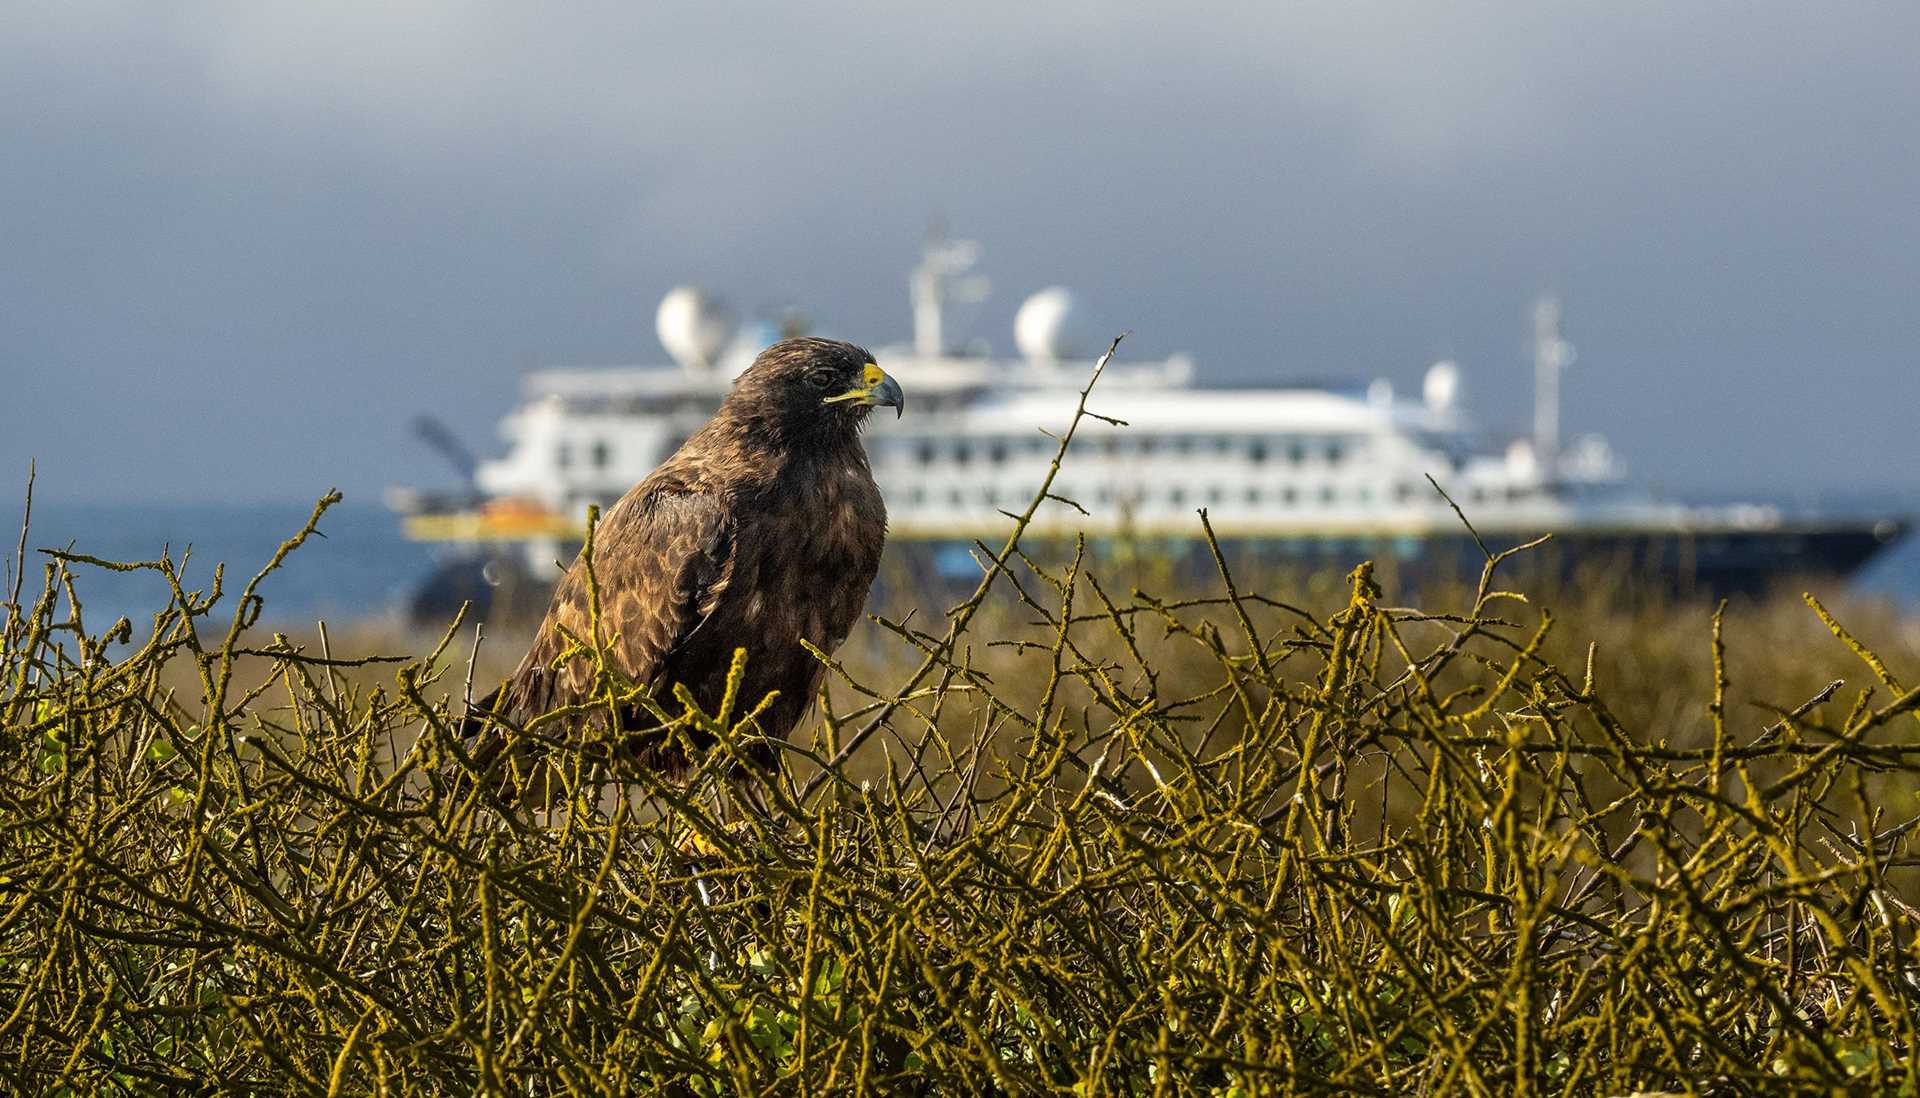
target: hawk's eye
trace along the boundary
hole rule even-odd
[[[810,372],[807,376],[807,383],[817,389],[827,389],[834,383],[833,371],[822,369]]]

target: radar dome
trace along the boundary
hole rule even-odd
[[[1426,373],[1423,384],[1423,399],[1432,412],[1448,412],[1456,409],[1460,397],[1461,375],[1458,365],[1451,360],[1443,360],[1433,364]]]
[[[685,369],[700,371],[711,370],[730,342],[735,330],[733,318],[718,299],[697,287],[681,286],[672,290],[662,299],[656,314],[656,332],[660,342],[670,356]]]
[[[1063,287],[1054,286],[1040,290],[1027,298],[1017,312],[1014,323],[1015,344],[1020,354],[1029,361],[1055,361],[1068,357],[1078,349],[1079,335],[1076,324],[1075,303],[1072,294]]]

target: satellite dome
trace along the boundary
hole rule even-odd
[[[1423,384],[1423,395],[1425,403],[1431,411],[1438,413],[1450,412],[1456,408],[1460,398],[1461,372],[1453,360],[1443,360],[1433,364],[1426,373]]]
[[[1538,477],[1542,473],[1541,465],[1532,443],[1527,439],[1516,439],[1509,446],[1504,457],[1509,474],[1516,478],[1524,480]]]
[[[1075,324],[1075,302],[1070,292],[1062,287],[1054,286],[1043,289],[1029,296],[1020,307],[1014,320],[1014,338],[1019,354],[1031,361],[1056,361],[1068,357],[1078,349],[1079,333]]]
[[[683,367],[693,372],[712,369],[731,340],[735,330],[734,320],[721,302],[701,289],[693,286],[681,286],[672,290],[662,299],[656,314],[656,332],[660,342],[670,356]]]

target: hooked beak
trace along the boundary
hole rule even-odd
[[[890,376],[884,376],[879,385],[871,390],[865,402],[875,406],[890,406],[896,410],[896,419],[904,413],[905,398],[903,391],[897,382]]]
[[[881,370],[876,364],[868,363],[864,369],[862,387],[824,399],[824,403],[834,403],[850,401],[867,406],[889,406],[896,409],[896,419],[903,413],[905,400],[903,391],[896,381]]]

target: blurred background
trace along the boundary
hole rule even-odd
[[[332,485],[348,499],[307,577],[280,593],[291,614],[369,611],[407,590],[429,559],[380,505],[385,488],[446,478],[409,424],[429,412],[484,457],[534,365],[662,363],[654,307],[673,285],[712,285],[747,319],[801,307],[818,331],[878,346],[910,337],[906,281],[931,223],[981,243],[993,292],[953,316],[954,335],[1010,354],[1013,314],[1032,290],[1065,283],[1099,331],[1132,330],[1128,356],[1191,355],[1199,384],[1390,381],[1413,393],[1436,358],[1460,363],[1477,418],[1524,434],[1532,416],[1533,301],[1557,294],[1581,358],[1561,382],[1565,431],[1604,430],[1642,484],[1663,495],[1902,514],[1920,500],[1912,410],[1920,403],[1919,9],[1911,5],[1449,5],[843,4],[803,12],[790,5],[106,4],[8,5],[0,47],[0,506],[17,515],[30,461],[38,461],[36,543],[134,557],[194,539],[204,555],[257,562]],[[1885,559],[1861,582],[1915,590]]]

